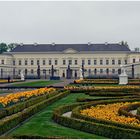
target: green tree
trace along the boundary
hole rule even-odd
[[[8,51],[12,51],[16,46],[17,45],[13,43],[9,43],[11,44],[8,44]]]
[[[0,43],[0,54],[4,52],[7,52],[8,51],[8,47],[6,43]]]

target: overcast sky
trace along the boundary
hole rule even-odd
[[[86,2],[82,1],[76,2],[73,1],[69,2],[64,1],[62,2],[59,1],[55,2],[48,1],[38,2],[4,2],[0,1],[0,42],[13,43],[35,43],[33,42],[42,43],[49,43],[53,42],[58,43],[85,43],[89,42],[96,43],[102,43],[106,42],[113,43],[117,43],[123,40],[128,42],[130,48],[140,47],[140,1],[134,2],[102,2],[92,1]]]

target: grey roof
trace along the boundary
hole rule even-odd
[[[118,44],[89,44],[91,45],[85,44],[54,44],[56,45],[48,44],[35,44],[37,45],[31,44],[25,44],[21,45],[16,45],[18,46],[11,51],[12,52],[50,52],[59,51],[61,52],[69,48],[73,49],[79,52],[82,51],[129,51],[131,50],[127,47],[129,46]]]

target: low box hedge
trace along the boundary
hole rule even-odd
[[[4,117],[8,116],[23,110],[23,109],[28,108],[28,107],[44,100],[45,99],[46,99],[55,95],[59,93],[56,91],[55,92],[51,94],[47,94],[40,96],[34,97],[25,101],[17,103],[8,107],[4,108],[0,110],[0,119]]]
[[[79,97],[75,100],[78,102],[90,102],[94,101],[107,100],[111,100],[115,99],[113,100],[118,99],[125,99],[136,98],[140,98],[140,96],[120,96],[122,97],[116,96],[118,97],[108,97],[96,98],[84,97],[86,98],[82,97]]]
[[[59,93],[59,94],[44,100],[44,101],[38,103],[28,107],[28,108],[25,109],[20,112],[17,113],[10,116],[8,116],[0,120],[0,134],[2,134],[15,127],[22,122],[33,115],[34,114],[38,112],[44,108],[48,105],[49,105],[54,102],[57,101],[57,100],[62,98],[69,94],[69,91],[65,91],[61,93]]]
[[[72,113],[72,117],[74,117],[78,119],[82,119],[88,121],[99,123],[105,124],[106,125],[110,125],[123,128],[138,130],[140,131],[140,127],[130,125],[126,124],[119,123],[115,122],[102,119],[99,119],[84,115],[81,114],[80,111],[81,110],[88,108],[92,107],[90,106],[95,106],[101,104],[107,104],[119,102],[129,102],[140,101],[140,98],[134,98],[132,99],[120,99],[112,100],[108,100],[94,101],[89,103],[83,104],[85,105],[78,106],[74,109],[73,109]]]
[[[64,106],[58,108],[54,110],[53,115],[53,120],[58,123],[64,126],[80,130],[81,131],[82,131],[95,134],[106,137],[116,139],[114,138],[119,139],[120,137],[120,139],[124,138],[125,140],[126,138],[133,139],[140,138],[140,131],[138,130],[132,130],[127,128],[123,128],[115,126],[98,123],[84,120],[78,118],[66,117],[62,116],[62,114],[71,110],[75,108],[76,107],[75,103],[74,105]]]
[[[68,137],[56,136],[47,136],[33,135],[15,135],[10,138],[21,139],[69,139],[72,137]],[[6,138],[5,136],[4,138]]]
[[[112,97],[117,96],[131,96],[135,95],[136,97],[136,95],[139,96],[140,96],[140,94],[136,92],[126,92],[128,91],[122,92],[107,92],[101,91],[103,92],[86,92],[87,95],[94,96],[112,96],[110,97],[114,96]]]

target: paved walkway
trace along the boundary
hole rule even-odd
[[[62,79],[62,82],[56,83],[55,83],[47,86],[61,87],[65,86],[74,81],[73,79]],[[21,90],[17,89],[15,89],[11,90],[13,89],[9,90],[5,89],[6,90],[0,90],[1,91],[3,91],[3,93],[0,93],[0,96],[5,96],[9,94],[9,93],[13,93],[25,91],[31,90],[33,89],[19,89]],[[0,87],[9,86],[16,83],[16,84],[18,84],[22,83],[24,82],[16,82],[15,83],[11,83],[1,84]],[[44,79],[40,79],[38,80],[29,80],[23,81],[25,82],[23,83],[32,82],[37,81],[41,81]]]
[[[73,82],[75,80],[71,79],[64,79],[63,82],[55,83],[47,86],[49,86],[60,87],[68,85],[68,84]]]

